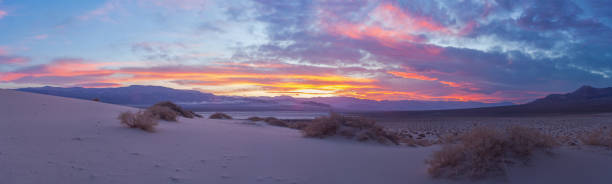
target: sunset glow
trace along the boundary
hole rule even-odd
[[[158,85],[182,89],[194,89],[219,95],[246,96],[276,96],[313,97],[344,96],[377,100],[432,100],[436,101],[527,102],[549,92],[566,91],[583,85],[606,86],[612,85],[612,47],[612,23],[609,12],[588,1],[526,2],[517,7],[491,0],[451,2],[441,1],[281,1],[256,0],[236,1],[105,0],[73,2],[70,8],[54,2],[0,1],[0,29],[4,30],[0,37],[0,88],[13,88],[34,86],[87,87],[118,87],[132,85]],[[556,10],[548,8],[551,3],[555,3]]]

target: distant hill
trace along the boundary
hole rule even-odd
[[[492,107],[488,107],[465,109],[439,110],[415,111],[395,111],[383,112],[361,113],[364,115],[372,117],[387,117],[398,118],[421,117],[453,117],[476,116],[526,116],[550,114],[579,114],[612,112],[612,87],[606,88],[596,88],[589,86],[583,86],[573,92],[564,94],[552,94],[525,104]]]
[[[19,91],[38,93],[66,97],[84,99],[98,99],[103,102],[138,107],[146,107],[161,101],[171,101],[181,105],[189,109],[205,111],[214,110],[329,110],[330,106],[326,104],[304,101],[275,101],[252,98],[225,96],[219,96],[194,90],[181,90],[157,86],[151,86],[133,85],[128,87],[108,88],[84,88],[78,87],[66,88],[45,86],[47,87],[26,88],[16,89]]]
[[[379,101],[346,97],[293,98],[289,96],[267,97],[250,97],[220,96],[193,90],[181,90],[157,86],[150,86],[134,85],[132,86],[113,88],[88,88],[74,87],[70,88],[52,87],[21,88],[16,90],[22,91],[89,100],[96,98],[103,102],[138,107],[145,107],[161,101],[172,101],[192,110],[201,111],[223,111],[236,110],[245,111],[280,110],[335,111],[345,111],[349,112],[358,111],[390,111],[455,109],[485,107],[508,105],[513,104],[508,102],[502,103],[465,102],[455,101],[418,101],[414,100],[392,101]]]
[[[316,97],[314,98],[309,98],[308,100],[321,103],[329,104],[337,110],[356,111],[381,111],[404,110],[429,110],[452,109],[479,108],[477,107],[492,107],[497,106],[512,105],[514,104],[509,102],[493,103],[488,103],[464,101],[429,101],[407,100],[390,101],[388,100],[379,101],[346,97]]]
[[[160,101],[170,100],[182,102],[213,101],[222,101],[227,99],[220,98],[210,93],[204,93],[193,90],[177,90],[169,88],[156,86],[144,86],[134,85],[129,87],[107,88],[88,88],[74,87],[70,88],[50,87],[49,86],[36,88],[22,88],[17,90],[20,91],[31,92],[58,96],[85,99],[92,99],[97,98],[104,102],[115,104],[132,105],[150,105]]]
[[[576,104],[574,103],[583,104],[589,104],[593,105],[598,104],[610,104],[612,101],[612,87],[604,88],[596,88],[589,86],[583,86],[573,92],[565,94],[553,94],[549,95],[544,98],[538,99],[529,104],[536,105],[544,105],[567,104]]]

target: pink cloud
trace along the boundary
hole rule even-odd
[[[7,48],[5,47],[0,46],[0,64],[23,64],[28,62],[29,60],[29,58],[25,57],[10,55]]]
[[[358,40],[371,39],[379,41],[383,45],[389,47],[401,47],[397,45],[402,42],[417,43],[425,43],[429,40],[422,35],[427,35],[436,34],[442,36],[461,36],[470,33],[476,25],[476,22],[470,22],[460,28],[455,28],[447,27],[430,17],[412,14],[397,7],[390,3],[381,3],[368,13],[367,11],[367,18],[359,21],[354,21],[346,18],[340,17],[331,11],[328,11],[323,7],[319,9],[318,22],[322,30],[334,35],[338,35]]]
[[[74,86],[91,87],[114,87],[135,84],[156,84],[163,83],[181,86],[188,88],[202,88],[219,95],[243,95],[247,94],[276,96],[280,95],[303,96],[313,96],[322,95],[343,96],[379,100],[435,100],[496,102],[512,100],[517,101],[533,98],[535,95],[526,95],[508,91],[480,92],[475,84],[448,77],[449,73],[408,68],[402,71],[369,70],[362,68],[333,68],[269,62],[220,62],[207,65],[184,66],[178,65],[150,67],[146,66],[117,68],[127,64],[115,62],[94,62],[77,59],[59,59],[47,64],[26,67],[9,72],[0,72],[0,81],[24,84],[46,84],[70,87]],[[419,82],[408,80],[397,80],[397,77],[423,81]],[[386,73],[392,75],[380,75]]]
[[[29,60],[29,59],[25,57],[13,56],[6,56],[0,55],[0,63],[3,64],[23,64],[28,62]]]
[[[1,19],[7,15],[9,14],[5,11],[1,10],[0,11],[0,19]]]
[[[184,10],[198,10],[205,6],[208,2],[207,0],[139,0],[142,2],[152,4],[161,7],[165,7],[170,8],[168,7],[176,8]]]
[[[39,40],[43,40],[49,37],[48,36],[47,34],[39,34],[41,35],[37,35],[30,37],[33,39]]]

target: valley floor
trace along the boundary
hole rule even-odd
[[[15,184],[58,183],[217,183],[258,183],[365,184],[382,183],[386,184],[405,183],[600,183],[612,183],[612,150],[589,147],[562,147],[555,150],[556,154],[551,157],[541,153],[526,167],[510,166],[506,177],[476,181],[466,180],[455,181],[431,178],[426,172],[427,166],[424,161],[440,146],[416,147],[392,146],[348,141],[341,139],[322,139],[304,138],[297,130],[263,125],[250,125],[241,120],[179,119],[178,123],[161,121],[156,132],[152,133],[122,127],[116,117],[122,111],[138,111],[133,108],[102,103],[5,90],[0,90],[0,183]]]

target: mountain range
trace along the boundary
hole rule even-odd
[[[295,98],[288,96],[266,97],[254,97],[220,96],[209,93],[205,93],[195,90],[182,90],[156,86],[150,86],[132,85],[132,86],[112,88],[87,88],[75,87],[67,88],[44,86],[46,87],[21,88],[16,90],[21,91],[45,94],[66,97],[84,99],[98,99],[103,102],[138,107],[146,107],[161,101],[172,101],[185,107],[191,110],[200,111],[227,111],[231,110],[244,111],[276,110],[335,111],[403,111],[426,110],[454,109],[488,107],[508,105],[513,105],[509,102],[497,103],[467,102],[457,101],[424,101],[412,100],[390,101],[379,101],[346,97],[327,97],[305,98]]]
[[[612,112],[612,87],[604,88],[597,88],[590,86],[583,86],[573,92],[562,94],[552,94],[525,104],[511,105],[491,107],[469,108],[465,109],[432,110],[420,111],[399,111],[373,112],[361,113],[369,117],[386,118],[408,118],[437,117],[458,117],[481,116],[521,116],[544,115],[586,114],[599,113],[605,113]]]

